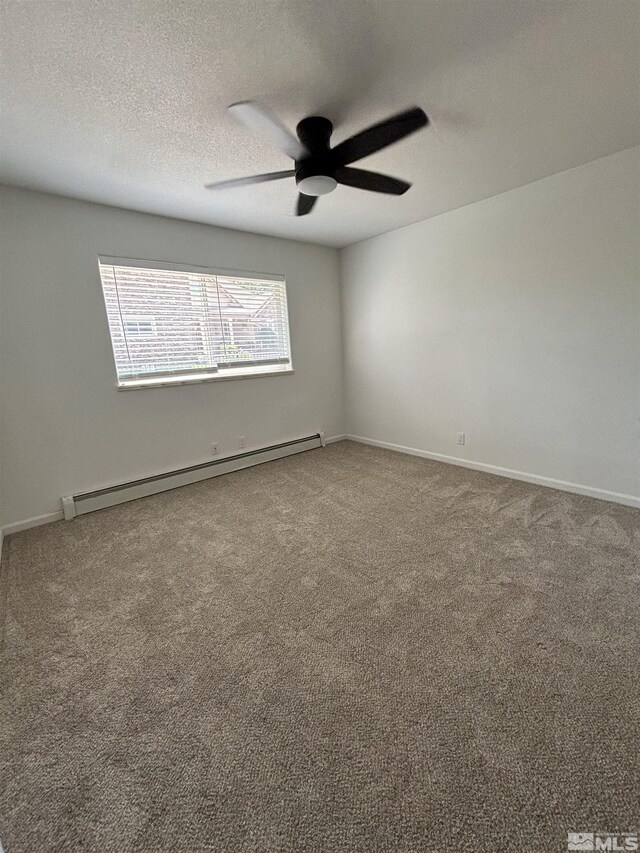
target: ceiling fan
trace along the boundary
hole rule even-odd
[[[331,148],[329,142],[334,127],[327,118],[316,116],[304,118],[296,127],[297,138],[272,114],[254,102],[246,101],[230,105],[229,112],[249,129],[269,137],[279,149],[294,160],[295,169],[267,173],[219,182],[205,185],[209,189],[224,189],[294,177],[299,191],[296,214],[300,216],[310,213],[319,196],[331,192],[340,184],[375,192],[401,195],[411,187],[410,183],[383,174],[348,167],[353,163],[396,142],[428,124],[429,119],[422,109],[416,107],[406,110],[368,128]]]

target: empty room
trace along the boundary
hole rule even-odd
[[[0,853],[557,853],[640,850],[640,0],[0,0]]]

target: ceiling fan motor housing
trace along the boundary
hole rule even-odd
[[[310,154],[307,158],[295,161],[296,172],[295,177],[298,188],[303,194],[315,196],[327,194],[337,188],[337,182],[335,178],[335,167],[332,161],[329,144],[333,128],[332,122],[323,117],[316,116],[303,119],[296,127],[298,137]]]
[[[280,150],[294,161],[295,168],[223,181],[205,185],[209,189],[237,187],[295,177],[298,193],[296,216],[304,216],[313,210],[319,196],[332,192],[338,184],[377,193],[402,195],[411,187],[409,182],[387,175],[351,167],[352,164],[391,145],[430,123],[426,114],[420,107],[412,107],[373,125],[348,138],[332,149],[329,145],[334,125],[323,116],[309,116],[297,124],[297,138],[275,117],[252,101],[241,101],[229,106],[229,110],[246,126],[270,136]]]

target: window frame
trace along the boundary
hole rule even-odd
[[[283,273],[263,272],[213,267],[168,261],[160,261],[136,258],[125,258],[98,254],[98,277],[111,348],[117,391],[124,391],[163,387],[195,385],[206,382],[231,381],[238,379],[258,379],[269,376],[282,376],[294,374],[290,316],[286,277]],[[286,332],[289,355],[288,366],[284,369],[274,369],[273,363],[263,365],[263,370],[259,364],[247,364],[245,368],[239,367],[230,372],[226,369],[223,374],[207,370],[197,373],[180,375],[179,369],[162,378],[160,374],[156,377],[121,379],[119,375],[114,344],[100,271],[100,264],[108,266],[119,266],[171,272],[189,273],[261,281],[273,281],[282,282],[284,286],[284,305],[286,320]]]

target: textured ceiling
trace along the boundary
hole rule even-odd
[[[341,246],[441,213],[640,143],[640,4],[635,0],[441,0],[106,0],[2,0],[1,157],[0,181],[129,208],[269,234]],[[432,127],[357,164],[414,181],[407,195],[393,198],[342,187],[319,201],[311,216],[294,218],[295,186],[293,179],[216,193],[203,189],[205,182],[291,167],[291,161],[226,115],[227,104],[253,98],[274,110],[292,128],[306,114],[323,114],[335,122],[334,143],[406,106],[421,105],[432,118]]]

